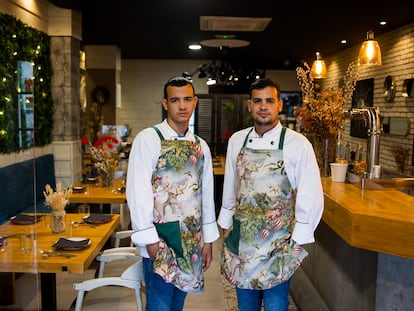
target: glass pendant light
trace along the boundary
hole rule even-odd
[[[319,53],[321,52],[316,52],[316,59],[313,63],[312,65],[311,72],[313,78],[318,79],[326,78],[327,76],[327,68],[325,62],[322,58],[322,55]]]
[[[374,65],[381,66],[382,64],[381,51],[378,42],[374,40],[374,32],[372,31],[368,31],[367,34],[367,38],[363,43],[361,47],[358,59],[358,64],[361,65]]]

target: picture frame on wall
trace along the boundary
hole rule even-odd
[[[373,96],[374,82],[374,78],[369,78],[371,79],[360,80],[356,82],[356,86],[352,98],[352,108],[356,108],[371,107],[373,106]],[[366,120],[357,120],[351,119],[350,135],[353,137],[364,138],[366,139],[368,136],[368,126]]]

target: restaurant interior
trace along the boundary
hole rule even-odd
[[[131,1],[123,3],[74,0],[3,0],[0,4],[0,74],[0,280],[0,310],[102,310],[136,310],[145,305],[145,285],[142,281],[140,257],[135,246],[130,244],[131,227],[125,185],[129,155],[134,138],[141,130],[161,122],[165,116],[161,104],[163,84],[171,77],[182,76],[192,80],[199,100],[190,124],[191,130],[207,141],[213,155],[216,213],[220,210],[227,141],[233,133],[252,124],[247,108],[249,85],[258,78],[267,77],[279,83],[284,106],[278,120],[284,125],[307,136],[312,143],[318,160],[324,193],[324,212],[315,234],[316,242],[304,246],[310,255],[292,278],[289,310],[412,310],[414,294],[414,29],[413,6],[401,0],[387,5],[351,2],[339,8],[326,1],[302,8],[294,4],[273,4],[272,0],[259,3],[223,1],[196,3],[181,0],[167,3]],[[190,296],[183,310],[237,310],[233,288],[220,274],[220,238],[214,245],[214,261],[206,276],[206,293]],[[321,136],[317,117],[306,120],[302,110],[309,108],[310,98],[323,98],[323,113],[337,113],[338,119],[331,119],[335,134]],[[330,166],[334,162],[346,163],[344,179],[336,181]],[[117,290],[98,272],[105,267],[105,276],[116,276]],[[378,49],[376,56],[365,56],[364,46],[371,44]],[[125,280],[129,266],[136,279]]]

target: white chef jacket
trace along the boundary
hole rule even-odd
[[[295,213],[296,223],[292,235],[292,239],[300,245],[315,242],[314,232],[322,216],[324,203],[324,198],[319,169],[311,143],[301,134],[292,130],[287,129],[284,141],[283,152],[283,156],[286,173],[293,189],[297,190]],[[224,229],[229,229],[232,224],[235,211],[236,198],[238,178],[236,166],[236,160],[248,133],[251,128],[247,128],[233,134],[229,140],[226,157],[226,163],[223,190],[222,205],[218,220],[219,225]],[[251,133],[247,142],[246,147],[254,149],[278,149],[279,140],[281,132],[282,126],[279,121],[276,127],[265,133],[261,139],[254,129]]]
[[[129,158],[127,176],[126,193],[127,201],[130,212],[132,229],[135,231],[131,237],[133,243],[141,247],[141,256],[149,258],[145,245],[159,242],[159,237],[157,232],[153,223],[153,214],[154,204],[152,186],[152,175],[159,157],[161,149],[161,141],[157,133],[154,128],[150,127],[145,129],[138,133],[133,142]],[[208,145],[203,139],[199,137],[204,156],[204,160],[202,188],[202,232],[204,243],[210,243],[216,240],[219,236],[216,220],[214,196],[214,183],[211,154]],[[179,137],[176,133],[165,120],[161,123],[156,125],[166,140],[181,139],[195,141],[194,135],[188,131],[184,137]]]

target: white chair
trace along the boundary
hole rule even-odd
[[[132,233],[132,231],[128,231],[120,231],[116,233],[115,248],[104,250],[101,254],[97,256],[97,260],[100,262],[98,276],[99,277],[74,284],[74,289],[78,291],[76,302],[75,311],[81,311],[83,307],[86,293],[99,288],[103,288],[107,286],[111,286],[126,287],[135,290],[136,302],[137,311],[143,311],[141,292],[141,284],[144,278],[143,275],[143,269],[142,258],[139,254],[139,248],[130,246],[126,247],[119,247],[120,241],[123,238],[129,237]],[[129,261],[129,266],[129,267],[124,270],[120,276],[106,276],[105,269],[107,263],[111,262],[122,261],[122,267],[125,267],[124,261]],[[99,297],[93,300],[100,304],[104,304],[106,299],[108,301],[108,310],[114,310],[114,306],[110,300],[110,295],[113,291],[112,289],[108,291],[102,291]],[[131,266],[130,261],[134,262]],[[104,309],[100,306],[100,310]]]
[[[96,258],[99,262],[98,277],[104,277],[104,271],[106,263],[122,259],[133,259],[133,257],[137,256],[138,248],[134,247],[131,240],[129,246],[125,247],[120,247],[120,241],[126,238],[130,238],[134,230],[125,230],[123,231],[119,231],[115,233],[115,239],[114,248],[107,249],[102,252]],[[109,257],[108,254],[113,254]]]

